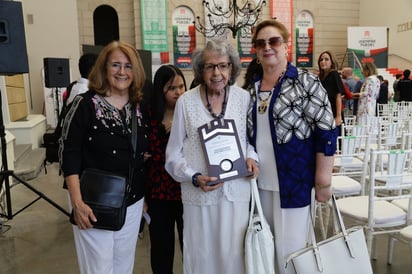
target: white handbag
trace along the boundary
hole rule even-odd
[[[320,242],[316,243],[313,221],[310,229],[311,238],[312,242],[310,246],[294,253],[290,255],[287,261],[287,267],[294,266],[297,274],[317,273],[328,274],[345,274],[349,273],[358,274],[369,274],[373,273],[365,239],[363,228],[359,226],[346,230],[340,213],[337,207],[335,196],[332,196],[332,203],[341,231],[340,233]]]
[[[256,180],[257,179],[252,179],[251,184],[251,191],[252,193],[250,214],[249,219],[249,223],[245,238],[245,254],[246,274],[275,274],[274,264],[275,260],[274,253],[274,238],[269,226],[264,216],[260,201]]]

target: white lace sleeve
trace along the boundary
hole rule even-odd
[[[166,159],[165,168],[168,173],[172,176],[175,181],[180,182],[191,182],[192,175],[198,171],[194,170],[188,165],[186,160],[183,154],[183,147],[184,141],[187,135],[185,127],[185,117],[183,100],[178,100],[175,107],[173,122],[169,139],[166,150]]]

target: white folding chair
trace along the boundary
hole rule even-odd
[[[345,114],[344,121],[341,126],[341,136],[350,135],[352,135],[352,130],[351,130],[356,124],[356,116],[354,115],[346,115]]]
[[[337,142],[337,150],[334,156],[334,167],[331,180],[332,191],[337,199],[355,195],[360,195],[365,193],[365,177],[366,179],[369,157],[369,135],[356,135],[354,136],[339,136]],[[329,205],[319,204],[317,208],[317,212],[319,217],[319,221],[321,225],[321,233],[325,240],[327,235],[330,218],[330,209]]]
[[[368,135],[356,135],[354,136],[339,136],[337,144],[338,144],[337,152],[335,154],[334,167],[334,171],[332,175],[332,189],[336,197],[339,198],[347,196],[365,194],[365,181],[369,159],[370,143],[370,139]]]
[[[370,151],[369,178],[368,186],[369,191],[368,195],[356,196],[342,198],[337,200],[338,206],[342,214],[347,218],[351,219],[356,222],[365,225],[366,236],[368,249],[372,258],[374,257],[374,236],[381,234],[390,234],[395,233],[408,224],[411,219],[412,210],[405,211],[391,202],[398,199],[410,199],[412,196],[412,182],[404,182],[402,177],[411,175],[410,165],[408,166],[406,159],[412,156],[412,150],[377,150],[373,149]],[[378,156],[386,155],[388,162],[387,166],[384,170],[377,163]],[[412,206],[411,202],[408,206]]]

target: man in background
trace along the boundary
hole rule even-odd
[[[80,57],[78,65],[79,70],[81,77],[76,81],[72,84],[70,89],[68,88],[64,94],[63,97],[64,106],[68,106],[73,100],[76,95],[86,92],[88,89],[88,76],[97,58],[97,55],[92,53],[86,53]]]
[[[346,85],[352,94],[356,92],[356,85],[358,81],[358,79],[355,79],[353,76],[353,69],[350,67],[346,67],[342,69],[341,74],[343,83],[346,84]],[[357,105],[357,99],[346,99],[345,101],[345,105],[348,109],[353,111],[353,110],[355,106],[353,105]],[[352,112],[355,113],[357,112]]]

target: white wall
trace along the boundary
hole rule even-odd
[[[412,40],[412,29],[398,33],[398,25],[401,24],[412,22],[412,0],[395,0],[391,1],[381,0],[362,0],[360,3],[361,14],[360,19],[360,26],[386,26],[389,28],[388,43],[389,54],[394,54],[407,59],[411,62],[412,60],[412,52],[410,49],[410,44]],[[400,69],[405,69],[409,67],[400,67]]]
[[[29,105],[29,113],[45,113],[44,109],[44,87],[42,81],[43,58],[47,57],[66,58],[70,58],[70,68],[72,72],[71,78],[75,79],[79,77],[78,66],[78,61],[80,54],[79,37],[76,0],[22,0],[23,8],[23,15],[25,23],[25,29],[27,49],[28,52],[30,92]],[[32,22],[28,22],[28,17],[32,17]]]

